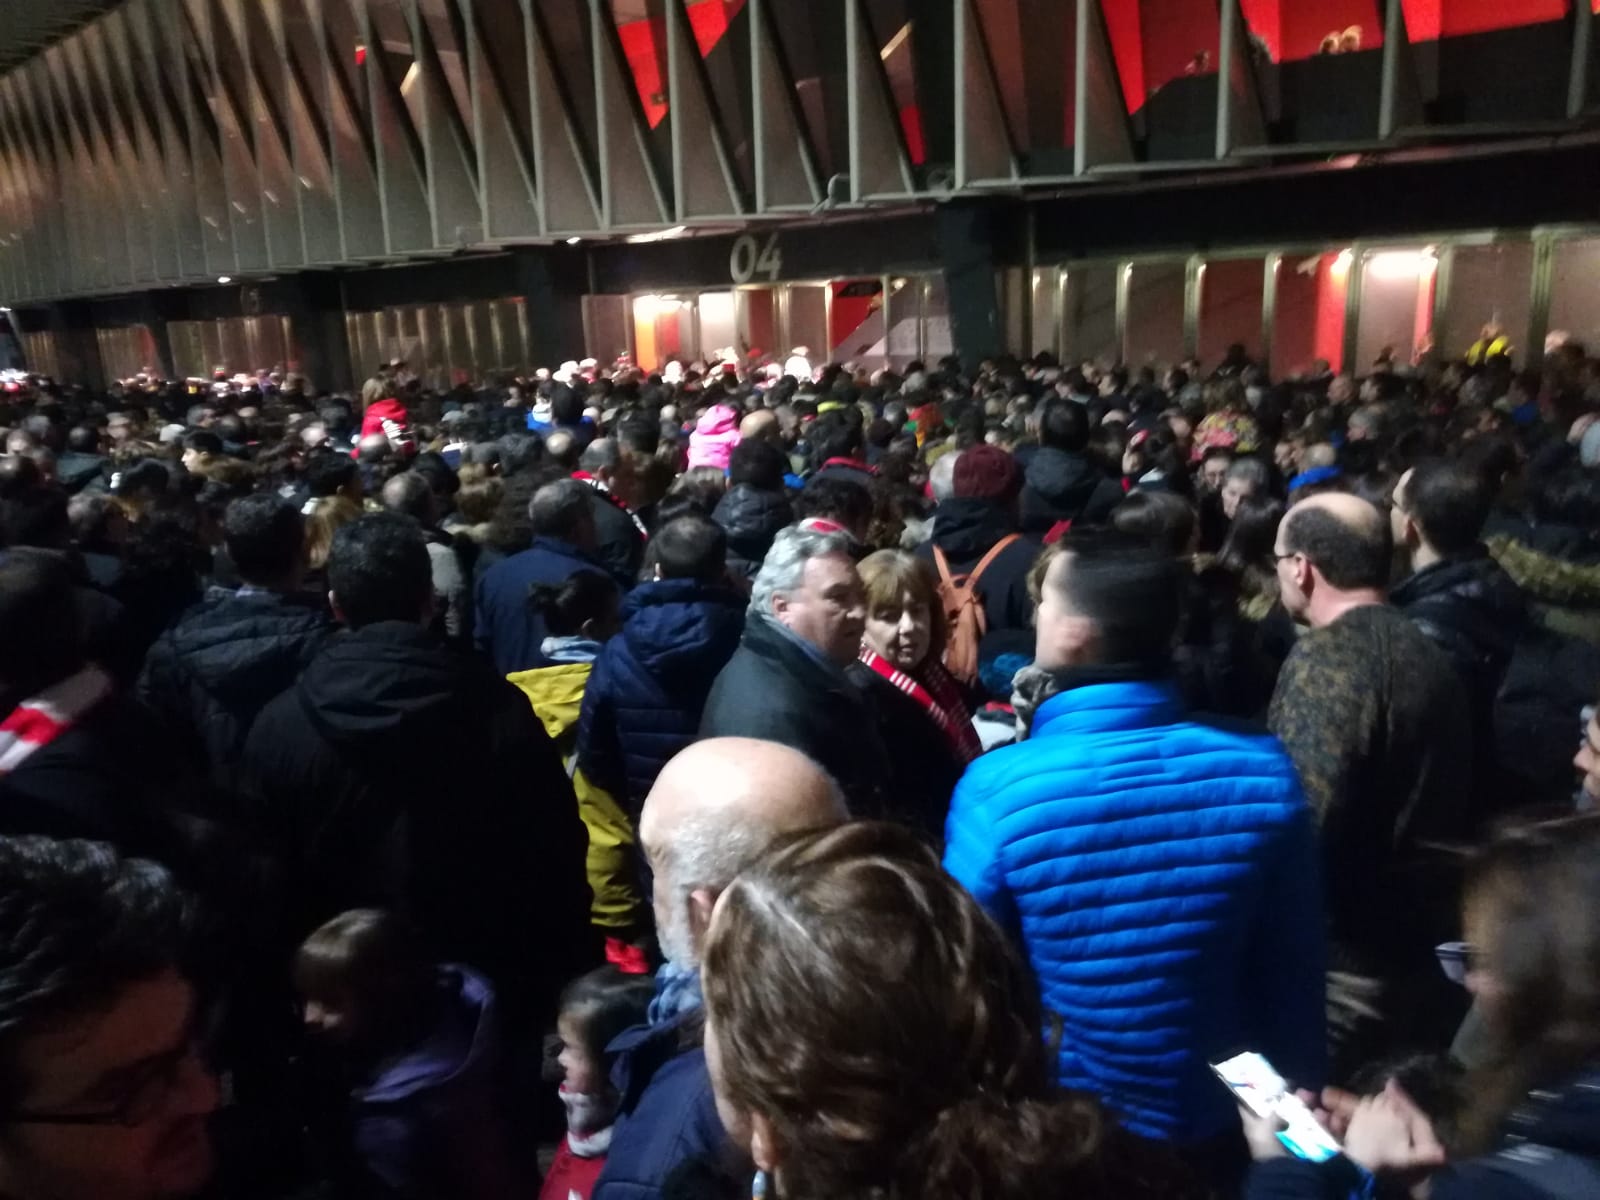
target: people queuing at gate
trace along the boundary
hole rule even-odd
[[[1360,1193],[1561,1200],[1600,1195],[1600,826],[1600,360],[1570,343],[1519,373],[1493,345],[1461,362],[1274,379],[1239,346],[1212,370],[1006,358],[865,369],[800,352],[646,370],[586,360],[437,391],[390,363],[353,395],[323,392],[293,371],[240,376],[204,397],[147,375],[95,393],[36,377],[0,398],[0,1188],[6,1200],[535,1196],[636,1200],[667,1198],[1245,1197],[1317,1200]],[[1245,1049],[1266,1055],[1341,1151],[1324,1163],[1286,1155],[1277,1123],[1241,1111],[1211,1066]]]

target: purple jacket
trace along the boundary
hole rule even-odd
[[[501,1057],[495,997],[487,981],[466,967],[449,965],[438,968],[446,999],[439,1024],[417,1048],[385,1064],[376,1078],[352,1092],[355,1149],[370,1172],[395,1195],[420,1200],[526,1200],[537,1193],[535,1178],[512,1152],[508,1117],[498,1099],[495,1076]]]

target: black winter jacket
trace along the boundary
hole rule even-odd
[[[781,491],[765,491],[744,483],[733,485],[719,501],[712,515],[713,521],[722,527],[726,535],[728,568],[735,576],[751,579],[755,577],[777,533],[794,521],[793,512],[787,495]]]
[[[334,630],[322,604],[309,596],[303,599],[267,592],[212,597],[191,609],[150,647],[139,682],[138,696],[219,785],[232,783],[246,734],[263,707],[293,684]]]
[[[1472,693],[1475,712],[1489,710],[1526,621],[1526,601],[1520,588],[1482,546],[1472,553],[1443,560],[1413,574],[1391,590],[1390,599],[1447,655]]]
[[[282,855],[302,908],[295,915],[300,934],[351,906],[393,906],[410,916],[440,960],[465,962],[489,974],[513,1012],[550,1020],[562,985],[590,963],[585,836],[569,779],[547,734],[523,695],[479,659],[457,656],[428,631],[410,623],[383,622],[338,635],[327,643],[295,686],[264,708],[244,744],[244,771],[264,834]]]
[[[1505,802],[1497,778],[1495,723],[1496,704],[1512,658],[1528,621],[1525,595],[1484,548],[1475,552],[1447,559],[1419,570],[1391,590],[1391,600],[1449,659],[1467,695],[1473,734],[1473,790],[1480,820],[1490,817]]]
[[[831,774],[843,790],[854,815],[877,815],[890,768],[870,702],[840,668],[822,660],[769,618],[750,613],[740,645],[712,685],[700,724],[701,737],[746,737],[782,743],[809,755]]]
[[[1021,516],[1020,527],[1026,533],[1044,534],[1060,521],[1069,520],[1077,524],[1103,524],[1123,498],[1122,488],[1085,457],[1045,445],[1037,450],[1028,461],[1020,505]]]
[[[951,798],[965,768],[946,737],[920,704],[862,662],[847,667],[847,674],[870,700],[878,718],[878,732],[893,768],[883,802],[883,815],[913,828],[932,845],[942,849]]]
[[[1505,1140],[1495,1153],[1461,1162],[1432,1174],[1430,1200],[1589,1200],[1600,1195],[1600,1068],[1591,1066],[1557,1088],[1535,1090],[1512,1114],[1504,1128]],[[1340,1200],[1367,1193],[1368,1179],[1344,1157],[1318,1165],[1297,1159],[1279,1159],[1256,1165],[1245,1189],[1245,1200]]]

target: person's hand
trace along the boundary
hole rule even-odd
[[[1288,1155],[1287,1149],[1277,1136],[1278,1131],[1286,1127],[1283,1121],[1275,1117],[1262,1117],[1241,1103],[1240,1114],[1244,1135],[1253,1160],[1259,1162]]]
[[[1381,1094],[1360,1100],[1349,1119],[1344,1138],[1345,1153],[1351,1160],[1370,1172],[1389,1171],[1412,1171],[1443,1165],[1446,1156],[1429,1120],[1397,1083],[1391,1080]]]
[[[1342,1139],[1362,1098],[1358,1095],[1335,1087],[1327,1087],[1320,1093],[1304,1089],[1298,1090],[1297,1095],[1311,1110],[1318,1121],[1336,1138]]]

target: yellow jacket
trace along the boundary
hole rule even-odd
[[[511,674],[507,679],[527,695],[534,710],[557,745],[573,783],[582,819],[588,830],[587,873],[593,896],[591,920],[595,926],[621,935],[637,926],[642,906],[631,850],[635,841],[630,821],[609,793],[590,782],[576,764],[576,731],[584,690],[593,665],[589,663],[565,663]]]

